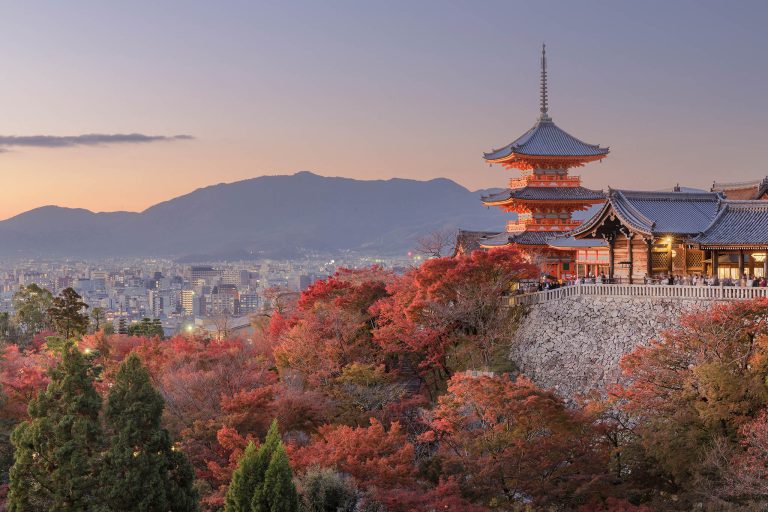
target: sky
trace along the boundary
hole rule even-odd
[[[708,189],[713,180],[738,181],[768,176],[768,93],[768,31],[764,30],[768,1],[465,1],[435,0],[339,1],[133,0],[129,2],[0,0],[0,176],[0,219],[48,204],[104,211],[139,210],[206,185],[307,170],[323,175],[370,179],[447,177],[471,189],[505,186],[513,172],[483,163],[482,152],[503,146],[531,128],[538,114],[539,51],[544,41],[548,50],[550,114],[558,126],[584,141],[612,148],[608,159],[575,170],[591,188],[665,188],[677,184]]]

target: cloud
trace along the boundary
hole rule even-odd
[[[131,134],[89,134],[70,136],[35,135],[31,136],[0,136],[0,152],[4,152],[10,147],[30,147],[59,148],[79,146],[96,146],[118,144],[134,144],[180,140],[189,140],[195,138],[189,135],[161,136],[135,133]]]

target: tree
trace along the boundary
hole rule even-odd
[[[509,307],[505,298],[519,281],[537,275],[537,269],[528,263],[523,255],[516,248],[500,248],[492,251],[475,251],[469,256],[432,259],[398,279],[387,288],[388,296],[378,301],[372,309],[372,313],[378,316],[373,337],[386,352],[398,356],[409,364],[416,364],[421,377],[429,386],[433,399],[443,388],[444,382],[456,371],[472,368],[499,371],[509,370],[508,352],[511,335],[520,313],[519,309]]]
[[[259,475],[257,449],[253,442],[249,442],[239,461],[237,469],[233,472],[231,482],[225,498],[225,512],[250,512],[251,508],[251,504],[255,490],[259,484]]]
[[[11,436],[15,451],[14,464],[10,472],[10,490],[8,500],[9,512],[19,512],[33,510],[72,510],[89,511],[98,509],[98,476],[97,458],[102,446],[102,433],[99,421],[101,399],[93,386],[91,370],[85,359],[75,347],[71,345],[65,350],[61,361],[50,373],[51,380],[46,389],[30,402],[29,411],[30,419],[19,425]]]
[[[82,336],[86,333],[89,322],[89,316],[83,311],[89,307],[86,303],[81,300],[82,298],[73,288],[68,287],[52,300],[52,305],[48,310],[48,315],[54,328],[57,333],[66,339]]]
[[[249,443],[233,475],[232,480],[225,499],[225,512],[250,512],[254,506],[254,497],[259,496],[258,507],[269,503],[267,495],[262,492],[266,474],[271,462],[274,452],[282,445],[277,422],[273,421],[267,434],[265,441],[257,450],[253,443]]]
[[[301,512],[355,512],[359,498],[359,491],[353,482],[333,469],[315,467],[309,469],[300,480],[301,492]]]
[[[36,334],[50,327],[48,312],[53,303],[53,295],[46,289],[42,288],[35,284],[31,284],[26,286],[21,286],[18,291],[14,293],[12,300],[15,314],[14,320],[24,341],[28,341]]]
[[[254,494],[252,502],[252,512],[298,512],[298,496],[292,480],[292,472],[284,446],[281,442],[276,448],[272,456],[264,476],[264,481]]]
[[[372,339],[372,330],[376,323],[376,316],[369,309],[378,300],[387,295],[386,288],[394,276],[378,266],[365,269],[340,269],[333,277],[316,282],[302,293],[295,310],[290,317],[275,314],[270,329],[279,335],[274,352],[279,368],[298,373],[311,385],[327,386],[339,375],[345,366],[354,363],[382,363],[382,350]]]
[[[695,312],[681,317],[679,326],[664,333],[661,340],[636,349],[622,359],[621,366],[629,384],[613,391],[619,407],[629,415],[633,434],[623,451],[634,460],[630,474],[648,474],[637,470],[644,466],[650,467],[662,486],[668,491],[685,494],[707,486],[711,471],[703,464],[709,459],[708,452],[724,442],[725,451],[738,447],[741,429],[758,416],[768,403],[768,388],[765,381],[768,370],[768,299],[712,306],[709,310]],[[638,485],[652,480],[646,475]],[[713,487],[721,486],[716,480]]]
[[[153,511],[157,510],[185,512],[197,510],[197,494],[192,487],[194,474],[185,456],[174,448],[167,430],[161,428],[161,418],[164,406],[163,397],[151,386],[149,374],[136,354],[132,353],[121,364],[109,394],[105,415],[106,423],[111,435],[109,449],[105,456],[101,476],[101,486],[105,502],[111,511]]]
[[[159,319],[152,319],[145,317],[139,322],[130,325],[127,329],[127,334],[134,336],[155,337],[164,338],[164,332]]]
[[[105,318],[105,310],[101,307],[94,307],[91,312],[91,316],[93,323],[92,322],[94,332],[98,332],[103,326]]]
[[[449,383],[448,393],[440,398],[430,423],[431,430],[421,436],[421,442],[436,443],[438,460],[444,468],[443,477],[456,477],[466,495],[489,505],[494,501],[519,506],[529,501],[541,507],[574,506],[590,494],[590,486],[604,470],[605,458],[587,422],[578,411],[569,410],[563,401],[551,392],[540,389],[522,376],[513,381],[507,376],[473,378],[464,375],[453,377]]]
[[[15,343],[19,341],[19,330],[16,324],[12,319],[8,312],[2,312],[0,315],[0,341],[8,343]]]
[[[449,252],[453,250],[454,245],[456,241],[457,234],[455,230],[443,228],[432,232],[417,238],[415,252],[427,258],[440,258],[448,255]]]

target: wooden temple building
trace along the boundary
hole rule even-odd
[[[484,155],[485,162],[520,171],[510,180],[508,190],[482,198],[483,204],[518,214],[501,233],[460,231],[457,239],[456,253],[514,245],[527,253],[545,275],[563,279],[602,274],[608,279],[632,284],[673,275],[697,275],[723,278],[768,277],[768,177],[754,181],[735,183],[714,183],[709,191],[674,188],[670,191],[640,191],[609,189],[607,193],[582,187],[580,177],[569,174],[569,170],[607,157],[609,149],[580,141],[555,125],[548,113],[546,54],[542,47],[540,117],[530,130],[509,144]],[[572,218],[574,213],[601,203],[600,210],[584,222]]]
[[[544,274],[564,278],[573,274],[576,252],[571,249],[557,249],[550,246],[549,241],[577,227],[581,222],[573,218],[573,212],[587,210],[593,205],[604,201],[604,193],[582,187],[580,176],[569,175],[569,169],[606,158],[610,149],[583,142],[558,127],[549,116],[546,59],[546,49],[542,46],[540,97],[540,115],[534,126],[524,134],[505,146],[484,154],[485,161],[492,165],[496,164],[520,173],[509,180],[509,189],[482,198],[484,205],[498,207],[507,212],[515,212],[517,219],[508,221],[505,232],[494,234],[484,233],[473,242],[486,249],[509,245],[519,246],[531,255],[532,260],[540,266]],[[462,232],[459,237],[472,238],[472,233]]]
[[[744,275],[760,277],[768,275],[766,252],[768,248],[768,201],[744,200],[730,200],[721,192],[665,192],[609,190],[606,202],[597,214],[569,234],[575,240],[593,240],[605,242],[603,273],[610,278],[618,278],[629,283],[641,283],[650,278],[672,275],[695,275],[739,278]]]

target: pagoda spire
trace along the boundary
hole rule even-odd
[[[548,114],[548,98],[547,81],[546,58],[546,45],[542,43],[541,66],[540,97],[540,121],[552,121]]]

